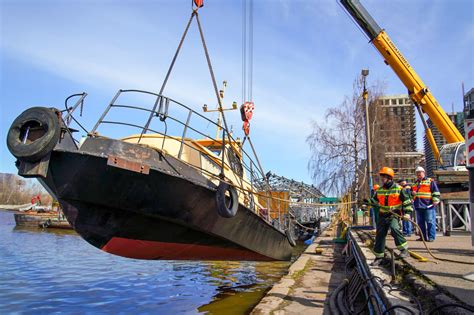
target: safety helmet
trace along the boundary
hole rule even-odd
[[[380,185],[376,184],[373,186],[373,190],[378,190],[380,187]]]
[[[419,166],[418,166],[415,171],[416,172],[425,172],[425,169],[423,167]]]
[[[392,168],[386,167],[382,167],[379,172],[379,175],[386,175],[392,178],[394,177],[394,172]]]

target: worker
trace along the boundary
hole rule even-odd
[[[412,231],[413,233],[413,228],[412,224],[410,220],[403,220],[402,225],[402,231],[404,236],[407,237],[411,237]],[[411,185],[409,185],[405,179],[399,179],[397,182],[407,193],[411,198],[411,189],[412,189]],[[408,219],[412,219],[411,217],[411,213],[407,213],[405,214]]]
[[[377,266],[384,262],[386,237],[389,229],[397,247],[400,251],[400,257],[404,258],[408,256],[408,245],[406,240],[400,230],[398,218],[394,213],[401,215],[403,210],[408,215],[412,210],[412,205],[410,197],[406,190],[393,181],[394,173],[393,169],[388,167],[382,167],[379,173],[383,185],[376,191],[374,196],[371,200],[371,203],[376,204],[380,207],[379,220],[377,224],[375,244],[373,250],[376,257],[372,265]]]
[[[418,225],[420,227],[422,235],[418,240],[419,241],[425,240],[432,243],[436,237],[436,207],[440,201],[440,192],[434,180],[428,177],[426,177],[424,167],[418,166],[415,171],[416,177],[417,178],[412,188],[412,194],[414,201],[414,206]]]

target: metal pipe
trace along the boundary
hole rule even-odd
[[[98,127],[101,123],[119,96],[121,94],[122,90],[120,88],[116,94],[102,115],[99,119],[95,126],[94,127],[91,132],[91,134],[94,134],[96,131]]]
[[[370,126],[369,111],[368,96],[368,92],[366,86],[366,78],[370,71],[364,68],[361,73],[363,78],[363,95],[365,111],[366,136],[366,147],[367,163],[368,181],[369,185],[370,197],[372,197],[374,193],[373,186],[373,171],[372,167],[371,146],[371,139]],[[372,225],[375,230],[376,227],[375,216],[375,212],[372,207]]]
[[[180,149],[178,155],[178,159],[181,159],[182,149],[183,151],[183,145],[187,130],[192,113],[192,111],[189,111],[187,118],[186,123],[184,127],[182,136],[181,141]]]
[[[68,120],[68,119],[80,104],[83,103],[84,98],[88,95],[88,94],[84,92],[79,94],[74,94],[68,97],[65,102],[67,113],[65,117],[64,116],[64,121],[67,122]],[[67,105],[67,101],[74,96],[81,96],[79,99],[72,108],[71,111],[68,110]],[[82,113],[81,114],[82,116]]]

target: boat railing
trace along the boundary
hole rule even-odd
[[[147,91],[132,89],[124,90],[120,89],[114,96],[89,134],[89,136],[96,136],[98,128],[104,125],[126,126],[139,130],[140,135],[136,143],[141,143],[148,133],[159,134],[163,139],[161,144],[163,149],[166,141],[180,141],[177,158],[181,159],[185,147],[196,151],[200,150],[190,141],[190,133],[197,138],[208,140],[211,142],[224,144],[223,148],[215,157],[220,157],[220,162],[213,161],[215,165],[223,169],[226,168],[235,171],[235,166],[229,164],[224,158],[224,153],[228,157],[227,161],[231,161],[230,154],[236,154],[241,156],[240,163],[245,172],[240,175],[239,183],[235,183],[236,189],[241,191],[251,200],[266,200],[266,209],[257,209],[254,202],[249,202],[249,208],[261,216],[269,223],[282,228],[287,227],[288,214],[280,209],[271,209],[272,199],[271,194],[267,191],[269,197],[262,197],[260,192],[270,188],[255,184],[264,182],[266,176],[260,166],[253,149],[251,155],[243,147],[243,142],[236,138],[224,127],[200,113],[181,103],[162,95]],[[128,115],[122,115],[117,119],[109,119],[112,109],[118,109],[138,111],[150,116],[145,125],[122,120],[125,116],[129,119]],[[122,95],[132,93],[152,97],[153,108],[149,108],[141,106],[130,105],[118,101]],[[222,131],[221,138],[211,136],[200,129],[199,125],[203,128],[210,128]],[[222,174],[215,174],[201,168],[201,172],[218,179]],[[152,127],[157,117],[161,127]],[[169,122],[173,122],[173,126],[169,126]],[[195,122],[197,118],[200,122]]]

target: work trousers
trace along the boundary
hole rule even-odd
[[[412,232],[412,222],[404,220],[402,220],[403,234],[406,236],[411,236]]]
[[[434,241],[436,237],[436,209],[437,208],[433,207],[429,209],[415,209],[417,217],[417,223],[420,227],[422,233],[425,240],[430,241]]]
[[[371,216],[371,220],[375,221],[372,223],[374,226],[374,222],[375,222],[375,226],[377,226],[377,224],[379,216],[379,207],[375,206],[373,206],[373,208],[372,206],[370,210]]]
[[[377,258],[384,257],[384,254],[386,238],[389,229],[397,247],[400,250],[406,249],[408,248],[406,240],[400,230],[400,226],[398,220],[398,218],[393,215],[388,215],[380,214],[378,222],[377,221],[376,238],[374,248],[374,253]]]

